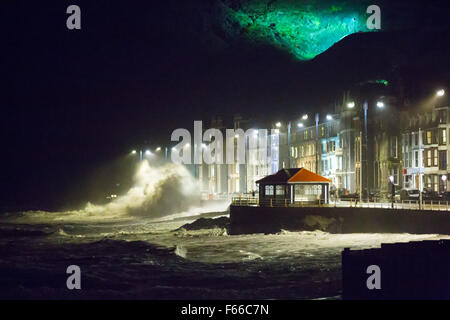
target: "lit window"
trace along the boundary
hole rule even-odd
[[[274,189],[273,185],[266,185],[265,188],[265,195],[273,195],[274,193]]]
[[[285,187],[282,185],[277,185],[276,188],[276,195],[284,195],[285,193]]]

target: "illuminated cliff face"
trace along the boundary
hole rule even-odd
[[[241,36],[248,41],[275,46],[290,53],[300,60],[309,60],[326,50],[344,37],[354,33],[371,31],[365,26],[369,15],[365,13],[369,4],[364,1],[352,1],[276,0],[242,0],[225,2],[221,9],[221,26],[229,37]]]

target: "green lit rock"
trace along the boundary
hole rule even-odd
[[[229,39],[243,38],[247,41],[258,44],[264,44],[275,46],[292,54],[299,60],[309,60],[326,50],[343,38],[353,33],[370,31],[366,26],[367,15],[366,10],[369,4],[365,1],[339,1],[271,0],[244,0],[240,1],[225,1],[221,2],[220,20],[221,26]]]

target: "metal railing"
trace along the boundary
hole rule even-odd
[[[276,207],[336,207],[359,208],[399,209],[406,210],[412,210],[449,211],[450,206],[448,201],[427,201],[420,204],[418,200],[405,200],[394,202],[383,201],[361,202],[357,200],[351,199],[348,201],[344,201],[331,199],[330,203],[326,203],[322,200],[310,201],[297,201],[292,203],[287,199],[278,199],[274,198],[266,199],[260,199],[256,197],[233,197],[231,205],[236,206],[253,206]]]

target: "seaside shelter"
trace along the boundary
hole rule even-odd
[[[257,181],[259,188],[259,202],[260,206],[282,206],[305,203],[316,204],[325,204],[329,203],[329,188],[330,180],[304,168],[292,168],[288,169],[280,169],[277,173],[265,177]]]

